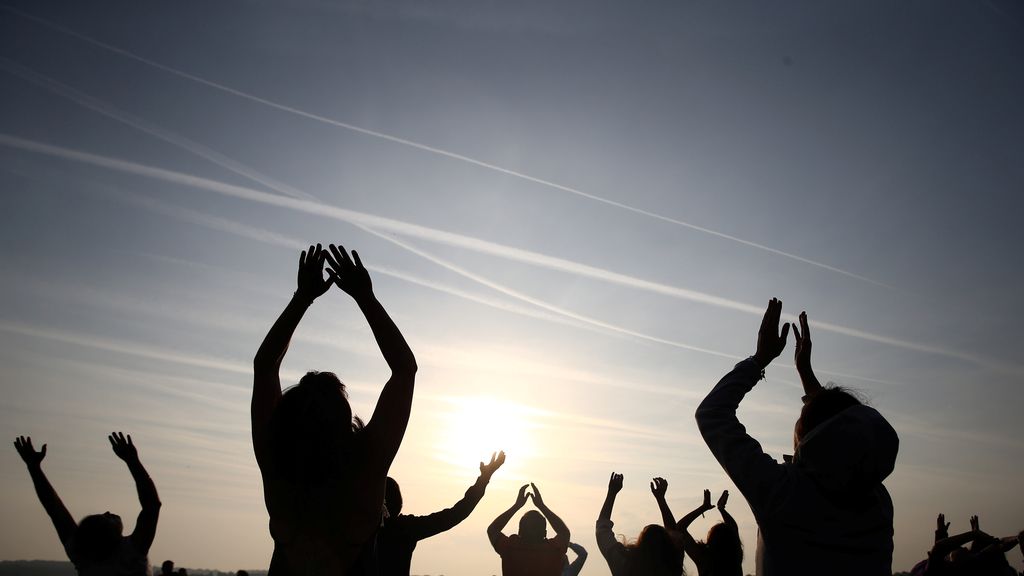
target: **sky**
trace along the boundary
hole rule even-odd
[[[660,517],[647,483],[657,475],[669,480],[668,499],[678,517],[700,504],[702,489],[733,491],[729,506],[740,524],[750,573],[757,530],[749,509],[703,443],[692,416],[701,399],[733,364],[753,353],[761,312],[771,296],[781,298],[786,320],[808,311],[819,378],[855,388],[890,421],[901,437],[897,468],[885,483],[895,502],[895,570],[907,570],[926,555],[939,511],[961,531],[974,513],[988,532],[1005,537],[1024,528],[1020,480],[1024,472],[1024,359],[1020,214],[1024,213],[1024,8],[1012,0],[861,2],[394,1],[55,2],[2,0],[0,15],[0,436],[49,444],[44,469],[75,517],[111,509],[131,526],[139,508],[130,476],[104,438],[113,429],[131,433],[165,503],[150,560],[226,570],[266,567],[273,549],[249,435],[250,358],[293,292],[298,251],[314,242],[357,248],[373,277],[375,292],[406,336],[420,364],[412,418],[391,474],[402,485],[407,513],[424,514],[450,506],[475,481],[478,462],[501,448],[509,455],[473,515],[455,529],[418,545],[412,572],[455,576],[500,573],[500,560],[487,543],[485,527],[512,503],[519,485],[533,481],[591,555],[583,574],[608,574],[592,532],[611,471],[626,475],[612,519],[627,540]],[[368,417],[388,373],[363,318],[348,297],[334,289],[315,303],[296,333],[281,375],[287,384],[311,369],[336,371],[348,385],[355,413]],[[0,456],[0,559],[62,559],[62,550],[13,447]],[[789,452],[801,394],[790,345],[740,407],[739,418],[774,458]],[[711,512],[691,527],[699,537],[718,519]]]

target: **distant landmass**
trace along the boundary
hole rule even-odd
[[[70,562],[61,561],[25,560],[23,561],[0,561],[0,576],[77,576],[76,570]],[[185,568],[190,576],[234,576],[234,571],[228,572],[204,569]],[[266,576],[267,572],[263,570],[247,570],[250,576]],[[153,567],[153,573],[158,575],[160,571],[159,565]]]

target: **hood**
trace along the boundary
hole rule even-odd
[[[880,413],[872,407],[862,405],[848,408],[820,425],[805,436],[794,455],[794,463],[806,472],[825,493],[848,495],[864,493],[879,485],[894,469],[899,442],[896,432]]]

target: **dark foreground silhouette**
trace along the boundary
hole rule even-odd
[[[373,292],[370,276],[356,253],[331,245],[329,254],[318,245],[300,254],[296,292],[265,338],[254,359],[254,381],[251,414],[254,451],[262,476],[274,550],[269,571],[272,576],[307,575],[337,576],[373,569],[373,547],[367,545],[381,525],[386,476],[403,438],[410,414],[417,364],[409,346]],[[282,394],[279,370],[294,331],[308,308],[334,284],[353,299],[365,317],[392,374],[381,393],[371,419],[364,426],[352,413],[343,383],[330,372],[309,372],[298,384]],[[328,279],[323,279],[325,262],[329,263]]]
[[[559,576],[562,571],[565,556],[570,539],[570,531],[566,524],[552,511],[546,505],[536,485],[530,484],[521,486],[514,504],[491,523],[487,529],[487,533],[492,546],[502,559],[502,576]],[[532,500],[537,509],[526,512],[520,519],[518,533],[508,536],[503,533],[504,528],[515,514],[526,504],[528,500]],[[555,538],[547,538],[547,522],[550,522],[556,533]],[[532,489],[528,494],[527,487]]]
[[[899,437],[878,411],[862,404],[844,389],[821,387],[810,366],[811,339],[805,313],[800,316],[803,333],[794,328],[797,342],[795,361],[805,390],[804,405],[794,431],[795,453],[791,461],[780,463],[764,452],[759,443],[747,434],[735,413],[745,395],[762,379],[764,369],[784,350],[789,323],[779,330],[782,302],[772,298],[761,323],[755,355],[741,362],[715,386],[696,410],[697,426],[711,451],[748,502],[758,524],[757,573],[763,576],[812,576],[825,572],[838,576],[890,576],[893,547],[893,504],[882,482],[894,470]]]
[[[621,474],[611,473],[605,500],[596,523],[596,537],[599,548],[606,561],[613,576],[680,576],[683,572],[683,553],[669,529],[656,524],[647,525],[641,532],[634,544],[626,545],[616,539],[612,529],[614,525],[611,517],[616,497],[623,487],[623,478]]]
[[[705,489],[702,504],[686,515],[677,524],[665,498],[668,486],[667,480],[656,478],[651,482],[651,488],[662,514],[664,526],[676,530],[685,551],[697,567],[698,576],[742,576],[742,567],[743,551],[738,525],[726,509],[729,492],[724,490],[715,506],[711,505],[711,492]],[[724,521],[709,528],[705,541],[698,541],[690,535],[688,528],[697,517],[717,507]]]
[[[147,555],[155,536],[161,503],[155,486],[141,462],[131,437],[115,431],[108,438],[115,455],[126,463],[135,481],[141,508],[134,530],[128,537],[123,536],[123,525],[120,516],[108,512],[86,516],[77,524],[42,470],[41,464],[46,455],[47,444],[37,452],[33,447],[30,437],[20,437],[13,443],[27,467],[39,499],[51,520],[66,554],[81,576],[105,576],[110,575],[145,576],[151,573]]]

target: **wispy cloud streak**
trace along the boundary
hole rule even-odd
[[[610,199],[504,167],[440,148],[351,124],[266,99],[161,63],[78,32],[50,21],[7,6],[0,7],[59,32],[76,38],[92,45],[174,75],[244,99],[304,118],[462,162],[576,196],[670,224],[686,228],[836,273],[884,288],[895,290],[893,286],[837,267],[745,239]]]
[[[480,253],[689,301],[759,316],[763,314],[763,307],[744,303],[709,294],[647,280],[577,262],[419,225],[315,202],[282,196],[183,173],[42,143],[0,133],[1,145],[188,186],[232,197],[337,220],[378,232],[382,231],[465,249]],[[1024,367],[960,351],[887,336],[826,322],[816,321],[814,329],[839,334],[913,351],[957,359],[1001,372],[1024,373]],[[790,315],[786,320],[795,321]]]

